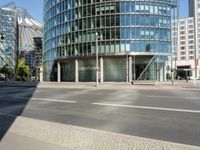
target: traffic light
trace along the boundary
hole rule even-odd
[[[0,33],[0,40],[4,40],[4,36],[3,33]]]

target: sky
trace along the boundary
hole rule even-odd
[[[19,7],[21,7],[26,8],[31,16],[41,23],[42,23],[43,17],[43,5],[42,1],[44,0],[0,0],[0,5],[1,5],[14,1],[16,2],[16,6]]]
[[[187,17],[188,15],[188,0],[179,0],[180,2],[179,14],[180,18]]]
[[[14,1],[16,2],[17,7],[22,7],[27,9],[29,13],[33,17],[38,21],[41,23],[42,23],[43,18],[42,1],[44,0],[13,0]],[[179,12],[180,18],[185,17],[189,16],[188,15],[188,5],[187,1],[189,0],[180,0],[180,14]],[[8,3],[12,1],[12,0],[5,0],[0,0],[0,5]]]

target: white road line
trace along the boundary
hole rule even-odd
[[[89,95],[102,95],[102,93],[94,93],[96,92],[92,93],[88,93],[76,92],[68,92],[65,94],[77,94],[84,95],[82,94]]]
[[[52,99],[36,98],[31,98],[31,100],[36,101],[42,101],[55,102],[68,103],[76,103],[77,101],[64,100]]]
[[[10,117],[14,118],[18,116],[16,115],[6,113],[0,112],[0,115]]]
[[[65,94],[76,94],[85,95],[83,94],[88,95],[105,95],[106,94],[110,96],[114,96],[124,94],[130,94],[134,93],[135,95],[136,91],[132,91],[134,92],[130,92],[116,93],[105,93],[101,92],[103,93],[97,92],[92,92],[94,93],[88,92],[89,93],[79,92],[68,92]]]
[[[153,110],[157,110],[170,111],[181,112],[196,113],[200,113],[200,110],[196,110],[182,109],[169,108],[155,107],[144,106],[130,105],[113,104],[111,104],[113,103],[92,103],[93,105],[108,106],[118,107],[131,108],[144,109]]]
[[[187,99],[200,100],[200,98],[199,98],[195,97],[197,98],[193,97],[178,97],[164,96],[158,96],[154,95],[156,96],[152,95],[143,95],[146,97],[158,98],[162,98],[175,99]]]
[[[43,101],[54,102],[67,103],[77,103],[77,101],[67,100],[62,100],[54,99],[40,98],[35,98],[21,97],[13,97],[15,98],[24,99],[28,99],[34,101]]]

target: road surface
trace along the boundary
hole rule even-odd
[[[123,134],[160,140],[198,146],[200,146],[200,92],[189,90],[157,90],[117,89],[89,89],[85,88],[79,89],[67,88],[46,88],[24,87],[0,87],[0,137],[3,138],[15,119],[15,116],[20,116],[53,122],[77,126]]]

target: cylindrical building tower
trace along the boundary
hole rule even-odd
[[[120,0],[116,1],[110,0],[64,0],[60,1],[54,0],[44,0],[44,28],[43,47],[43,71],[45,81],[70,81],[75,82],[96,81],[96,53],[98,49],[99,79],[101,82],[116,81],[149,80],[157,80],[161,81],[165,80],[166,73],[165,69],[168,58],[172,53],[172,25],[175,21],[178,0]],[[98,41],[96,41],[96,32],[98,35]]]

